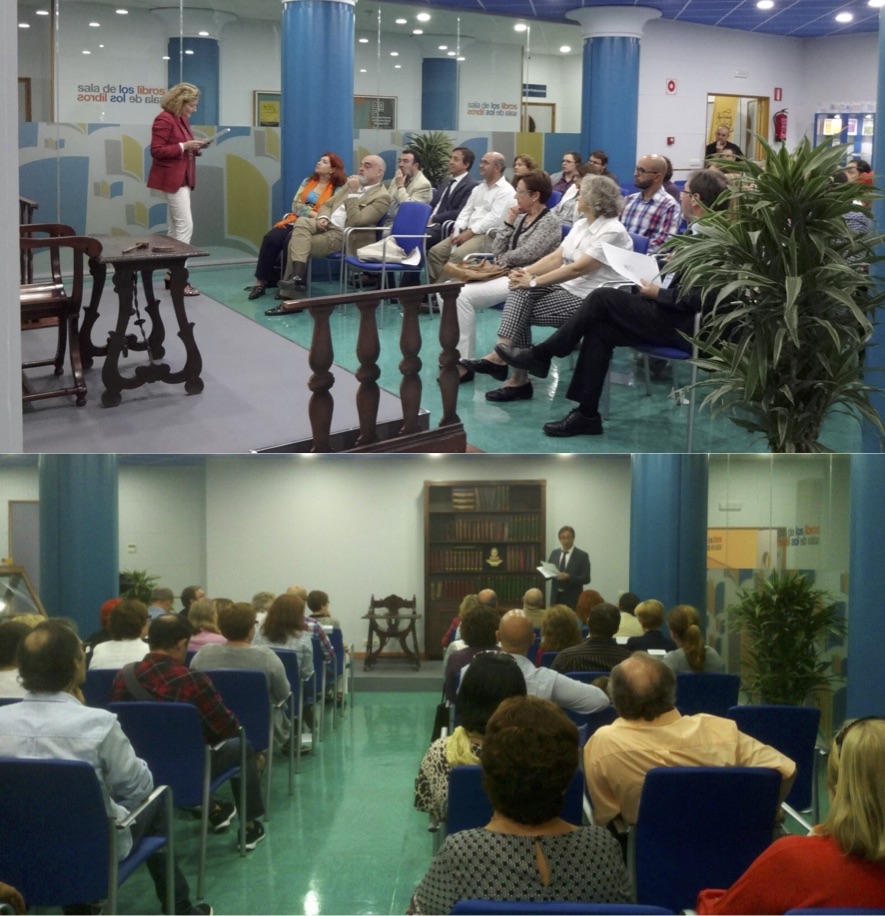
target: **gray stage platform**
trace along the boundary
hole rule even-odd
[[[382,658],[370,671],[363,671],[363,658],[354,659],[354,673],[355,681],[354,688],[357,693],[383,691],[407,692],[430,691],[441,694],[444,674],[443,662],[422,660],[420,670],[416,671],[405,658],[394,658],[386,659]]]
[[[71,398],[53,398],[24,405],[23,432],[25,453],[243,453],[311,438],[307,409],[310,393],[307,384],[311,374],[307,350],[203,295],[187,300],[187,310],[203,360],[204,392],[188,397],[181,385],[151,384],[123,394],[120,406],[108,409],[101,406],[101,358],[87,374],[88,402],[78,409]],[[354,398],[358,385],[353,374],[334,364],[335,385],[331,392],[335,403],[333,434],[359,427]],[[166,335],[166,360],[176,372],[185,362],[168,293],[160,292]],[[22,332],[23,361],[47,357],[55,351],[55,329]],[[382,389],[378,415],[379,424],[402,419],[400,398]],[[116,309],[108,283],[93,339],[103,342]],[[36,389],[56,387],[51,367],[27,372]],[[146,354],[134,352],[121,364],[125,371],[146,362]]]

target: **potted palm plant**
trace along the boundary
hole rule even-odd
[[[695,386],[707,392],[703,402],[716,413],[724,413],[736,424],[765,438],[772,452],[828,451],[819,439],[822,423],[831,412],[839,409],[870,420],[883,435],[885,427],[868,397],[876,388],[863,380],[874,314],[885,294],[869,279],[868,268],[877,258],[873,250],[885,236],[858,235],[846,228],[846,215],[866,208],[880,194],[867,185],[833,183],[846,148],[835,146],[812,147],[806,139],[794,150],[775,150],[760,139],[767,156],[762,164],[747,160],[731,164],[735,175],[726,193],[729,209],[704,215],[697,223],[698,232],[674,239],[670,269],[682,273],[681,284],[705,290],[715,304],[705,317],[698,343],[702,355],[696,363],[708,373]]]
[[[413,149],[421,161],[424,173],[434,187],[438,187],[449,177],[448,166],[453,150],[453,144],[450,138],[444,133],[440,131],[429,131],[423,134],[414,134],[407,138],[408,148]]]
[[[125,570],[119,572],[119,579],[120,597],[127,599],[137,599],[149,605],[153,589],[159,581],[159,577],[150,574],[145,570]]]
[[[753,588],[738,589],[736,602],[727,609],[731,629],[742,636],[742,645],[747,671],[742,679],[745,688],[756,703],[802,705],[813,691],[828,686],[834,679],[825,651],[827,638],[845,636],[845,624],[830,594],[824,590],[814,588],[806,576],[791,572],[773,572],[768,577],[759,576]]]

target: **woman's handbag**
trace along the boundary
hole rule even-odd
[[[450,278],[466,283],[481,282],[505,276],[510,273],[510,267],[500,266],[489,260],[484,260],[476,264],[467,264],[448,261],[443,268],[443,273]]]

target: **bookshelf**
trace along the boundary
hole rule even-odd
[[[425,558],[425,654],[427,658],[441,658],[443,653],[440,642],[465,595],[490,587],[498,593],[499,605],[510,607],[521,606],[522,595],[530,587],[543,587],[543,578],[535,569],[545,557],[544,548],[546,525],[546,481],[495,481],[424,482]]]

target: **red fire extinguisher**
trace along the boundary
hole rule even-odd
[[[774,129],[774,142],[785,142],[787,137],[788,115],[787,108],[778,111],[773,115]]]

